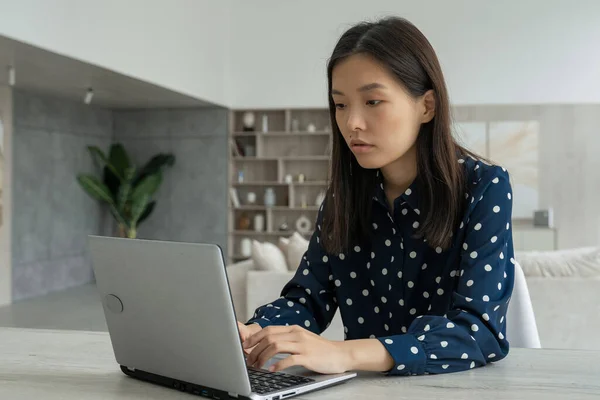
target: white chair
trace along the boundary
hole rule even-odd
[[[540,340],[534,313],[532,304],[525,276],[521,267],[516,261],[514,271],[514,286],[506,317],[507,330],[506,337],[509,342],[511,347],[528,348],[541,348]]]

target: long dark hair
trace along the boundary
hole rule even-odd
[[[431,121],[421,126],[416,145],[417,157],[417,184],[420,192],[419,205],[422,219],[416,235],[425,238],[430,246],[446,249],[450,246],[452,233],[456,228],[465,204],[465,194],[466,186],[463,166],[458,163],[458,155],[471,153],[456,143],[451,132],[450,105],[445,81],[435,52],[428,40],[412,23],[400,17],[389,17],[374,23],[363,22],[350,28],[340,38],[328,63],[329,110],[333,132],[331,176],[323,214],[321,238],[325,250],[331,254],[345,251],[356,243],[369,238],[372,234],[371,215],[374,189],[377,181],[376,170],[362,169],[344,141],[336,120],[336,108],[331,96],[333,68],[342,60],[357,53],[370,55],[383,64],[416,99],[432,89],[435,97],[435,116]]]

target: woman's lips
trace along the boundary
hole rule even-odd
[[[371,145],[363,144],[353,144],[351,147],[353,152],[356,153],[361,153],[359,154],[367,153],[373,150],[375,146]]]

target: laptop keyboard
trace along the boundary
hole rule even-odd
[[[265,371],[260,369],[248,368],[248,370],[252,391],[258,394],[263,394],[280,390],[295,386],[301,385],[307,383],[314,382],[314,379],[294,375],[278,372],[273,372]]]

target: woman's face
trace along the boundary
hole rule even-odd
[[[430,121],[433,117],[433,95],[431,91],[415,100],[385,67],[369,55],[363,54],[355,54],[339,62],[332,71],[332,97],[336,107],[336,121],[346,143],[355,156],[360,166],[369,169],[381,168],[394,162],[415,149],[416,140],[422,123]]]

